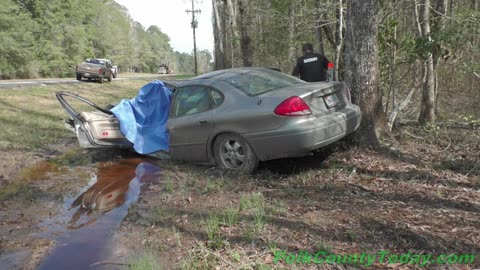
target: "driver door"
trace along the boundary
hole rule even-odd
[[[214,126],[215,115],[211,90],[205,86],[197,85],[195,86],[186,86],[177,88],[175,94],[171,108],[170,117],[168,124],[168,128],[170,135],[170,141],[169,145],[172,159],[196,162],[208,162],[207,149],[207,143]]]

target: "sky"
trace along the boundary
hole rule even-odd
[[[192,8],[192,0],[114,0],[119,4],[125,6],[128,10],[131,17],[136,21],[142,24],[146,29],[152,25],[156,25],[166,34],[170,37],[170,43],[174,50],[179,52],[190,53],[193,51],[193,34],[191,26],[192,17],[191,13],[187,14],[185,11]],[[198,27],[196,31],[197,50],[202,50],[206,49],[213,53],[213,35],[211,15],[211,0],[195,0],[195,9],[200,9],[201,13],[195,15],[198,22]]]

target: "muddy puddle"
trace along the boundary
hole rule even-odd
[[[43,231],[35,236],[56,240],[56,246],[42,262],[37,269],[46,269],[50,270],[61,269],[102,269],[101,262],[109,257],[114,231],[126,216],[130,206],[138,200],[142,186],[159,178],[160,168],[144,159],[133,158],[120,160],[112,162],[99,164],[97,173],[91,173],[91,179],[89,185],[83,189],[77,197],[64,197],[63,208],[59,215],[39,224]]]

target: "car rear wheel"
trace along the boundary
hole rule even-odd
[[[108,78],[108,82],[111,82],[113,78],[112,74],[110,74]]]
[[[104,79],[102,78],[104,77],[100,77],[98,80],[99,83],[102,84]]]
[[[79,74],[76,74],[76,78],[79,82],[82,78],[83,77]]]
[[[214,141],[214,153],[215,159],[217,166],[227,169],[234,170],[245,173],[250,173],[254,171],[257,167],[259,162],[255,154],[246,140],[239,135],[230,133],[221,135]]]

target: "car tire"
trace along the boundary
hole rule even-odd
[[[117,73],[115,72],[113,75],[114,80],[117,76]]]
[[[100,77],[98,81],[101,85],[102,84],[104,80],[103,77]]]
[[[111,73],[108,78],[108,82],[111,82],[113,78],[113,76]]]
[[[215,161],[217,166],[225,169],[234,170],[243,173],[251,173],[257,168],[259,161],[252,149],[248,143],[244,138],[237,134],[229,133],[225,133],[227,134],[222,134],[217,137],[214,143],[214,153]]]
[[[82,77],[80,74],[76,74],[76,79],[79,81],[81,81]]]

